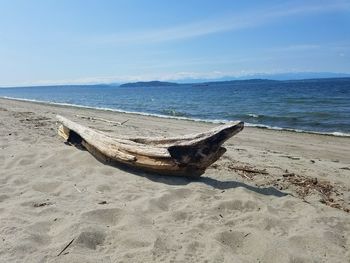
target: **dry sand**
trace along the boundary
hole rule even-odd
[[[169,136],[204,131],[214,125],[205,123],[167,119],[128,114],[0,99],[0,262],[343,262],[350,262],[350,214],[344,210],[350,209],[350,138],[346,138],[247,128],[226,143],[227,153],[198,180],[137,173],[102,164],[87,152],[65,144],[56,134],[57,126],[54,115],[59,114],[98,129],[121,135],[146,135]],[[127,122],[120,127],[101,121],[90,121],[76,116],[77,114]],[[57,256],[72,239],[73,241],[62,254]],[[241,168],[257,172],[242,172]]]

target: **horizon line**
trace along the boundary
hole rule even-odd
[[[208,79],[207,81],[203,79],[196,79],[200,82],[178,82],[175,80],[161,80],[157,79],[149,80],[138,80],[118,83],[116,82],[102,83],[104,82],[90,83],[76,83],[54,84],[31,84],[27,85],[5,86],[0,86],[0,89],[5,88],[14,88],[47,87],[74,86],[99,86],[103,85],[108,86],[120,86],[126,84],[132,84],[141,82],[148,83],[153,82],[170,83],[179,85],[204,84],[208,84],[218,82],[227,82],[257,80],[275,81],[279,82],[292,81],[315,80],[326,79],[339,79],[350,78],[350,73],[327,73],[330,74],[334,74],[345,75],[343,76],[334,76],[314,77],[298,78],[284,79],[264,78],[254,77],[250,78],[238,77],[232,77],[232,79],[223,80],[222,78],[230,78],[230,76],[225,76],[220,78],[214,79]],[[323,72],[299,72],[297,73],[304,74],[328,74]],[[273,75],[294,74],[286,72],[285,73],[270,74]],[[259,76],[259,73],[255,74]]]

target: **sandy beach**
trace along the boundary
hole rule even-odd
[[[56,113],[91,127],[116,135],[161,136],[171,136],[204,131],[216,125],[208,123],[170,119],[82,108],[0,99],[0,262],[299,262],[350,262],[350,138],[262,129],[248,127],[224,144],[228,151],[197,180],[135,172],[103,164],[87,152],[66,144],[57,134]],[[80,116],[91,116],[126,123],[118,125],[97,120],[87,120]]]

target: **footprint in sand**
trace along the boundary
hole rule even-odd
[[[102,245],[106,237],[106,235],[102,230],[98,229],[86,229],[80,233],[75,242],[77,245],[91,249],[95,250],[98,245]]]
[[[216,234],[214,238],[223,245],[229,247],[235,252],[240,249],[243,245],[245,236],[246,236],[246,233],[242,232],[235,231],[229,232],[231,231],[226,231]]]
[[[50,182],[40,182],[36,183],[32,186],[33,190],[44,193],[51,193],[55,191],[62,183],[63,182],[52,181]]]
[[[1,195],[0,196],[0,202],[2,202],[11,197],[7,196],[9,195],[3,194]]]
[[[236,200],[231,200],[227,201],[221,201],[217,207],[217,209],[222,211],[223,210],[231,211],[234,210],[247,212],[257,210],[258,208],[257,204],[254,202],[250,200],[246,201]]]
[[[111,191],[111,187],[109,185],[105,184],[100,184],[102,185],[99,185],[96,187],[96,191],[101,192],[109,192]]]
[[[168,211],[170,206],[175,202],[179,201],[181,202],[191,194],[191,191],[188,189],[173,189],[175,190],[171,190],[164,192],[160,193],[157,197],[150,199],[148,203],[145,207],[145,210],[154,211]]]
[[[96,209],[82,214],[82,215],[83,220],[86,220],[90,222],[107,225],[115,225],[121,220],[124,215],[123,210],[122,210],[118,208],[113,208],[109,209]]]
[[[29,181],[27,179],[19,178],[14,180],[13,179],[12,184],[14,184],[16,186],[21,186],[26,185]]]

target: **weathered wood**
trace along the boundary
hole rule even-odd
[[[135,138],[117,138],[81,125],[65,118],[61,116],[56,116],[62,124],[58,132],[65,140],[73,144],[82,146],[85,148],[98,159],[108,163],[115,161],[129,166],[163,174],[187,176],[197,177],[204,173],[205,169],[221,157],[227,149],[220,147],[225,141],[242,130],[244,126],[243,122],[235,122],[223,125],[203,133],[194,134],[180,137],[166,138],[149,138],[145,137]]]

